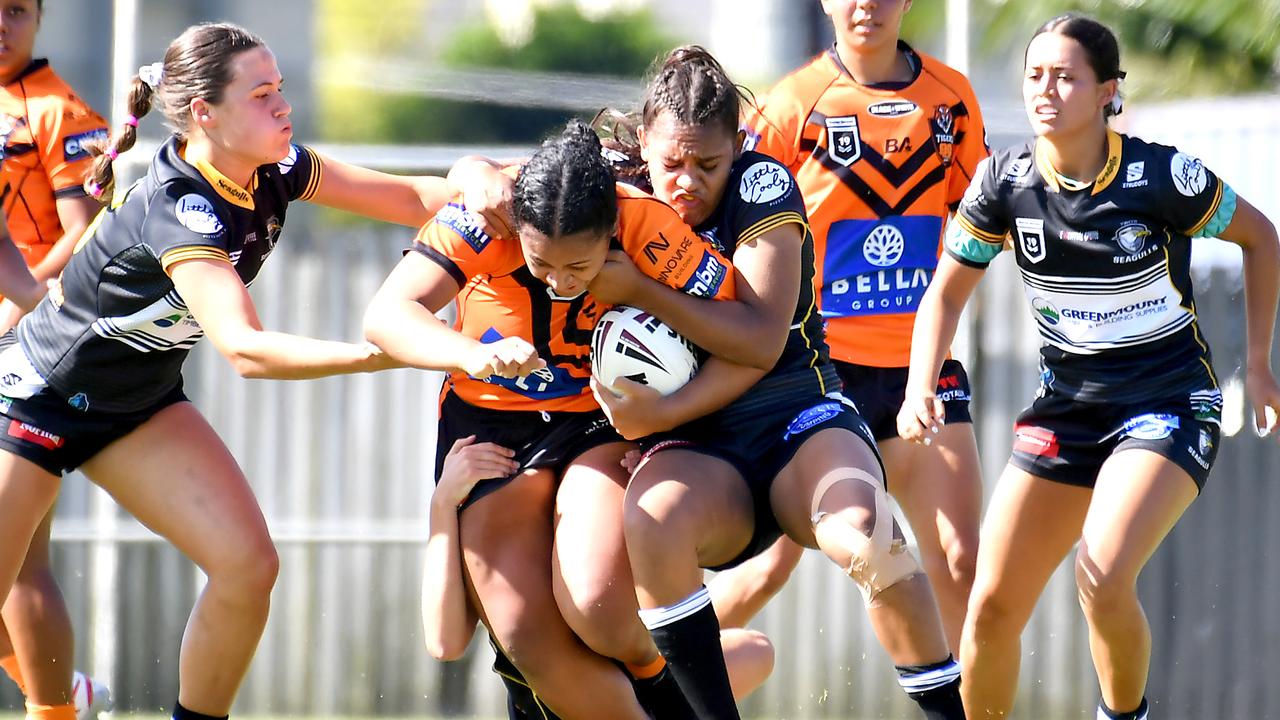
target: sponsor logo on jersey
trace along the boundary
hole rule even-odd
[[[1019,158],[1011,162],[1001,180],[1007,182],[1016,182],[1027,176],[1031,169],[1032,165],[1032,158]]]
[[[905,239],[901,231],[892,225],[884,224],[873,229],[864,243],[862,250],[864,257],[868,263],[877,267],[891,267],[897,264],[902,257],[905,247]]]
[[[1140,440],[1158,440],[1168,438],[1180,425],[1180,421],[1178,416],[1172,414],[1156,413],[1146,413],[1129,419],[1124,424],[1121,435]]]
[[[208,236],[214,236],[222,233],[224,226],[215,212],[213,204],[203,196],[195,193],[190,193],[180,197],[175,206],[175,215],[181,225],[194,232]]]
[[[683,236],[678,247],[674,253],[663,257],[658,276],[658,282],[670,285],[670,277],[673,272],[677,272],[687,267],[689,260],[689,252],[694,243],[693,239],[687,236]],[[667,251],[670,247],[670,241],[660,234],[658,239],[647,244],[644,251],[647,259],[656,265],[660,262],[656,251]]]
[[[802,433],[836,417],[843,411],[843,404],[836,402],[828,402],[813,406],[802,411],[791,420],[783,437],[787,439],[794,435]]]
[[[1131,303],[1121,307],[1104,311],[1085,310],[1076,308],[1062,308],[1059,316],[1064,319],[1079,321],[1092,324],[1096,326],[1120,322],[1124,322],[1149,315],[1164,312],[1168,306],[1168,300],[1165,296]]]
[[[1059,238],[1065,241],[1071,241],[1081,243],[1085,243],[1099,240],[1099,232],[1091,230],[1082,232],[1070,230],[1061,230],[1059,233]]]
[[[874,116],[891,118],[906,115],[916,111],[918,107],[915,103],[904,100],[879,102],[871,105],[867,108],[868,113]]]
[[[1198,159],[1178,151],[1171,160],[1171,173],[1174,184],[1178,192],[1184,196],[1195,197],[1204,191],[1208,184],[1208,178],[1207,171],[1202,162]]]
[[[1061,315],[1057,308],[1050,302],[1042,298],[1037,297],[1032,302],[1033,310],[1046,322],[1050,325],[1057,325],[1061,319]]]
[[[1016,217],[1015,222],[1015,227],[1019,240],[1019,246],[1027,260],[1033,263],[1043,261],[1047,254],[1047,249],[1044,234],[1044,219]]]
[[[492,374],[482,382],[502,387],[522,396],[537,400],[541,400],[572,396],[580,394],[588,387],[589,379],[585,377],[574,377],[568,369],[560,365],[548,365],[533,372],[522,378],[503,378]],[[487,344],[499,341],[504,337],[497,329],[490,327],[480,336],[480,342]]]
[[[862,146],[857,116],[842,116],[840,117],[828,117],[825,122],[828,138],[828,155],[833,159],[846,167],[857,161],[862,156]]]
[[[714,297],[719,291],[727,274],[727,267],[710,252],[704,252],[703,258],[699,265],[698,269],[683,287],[684,292],[699,297]]]
[[[72,162],[90,157],[89,145],[106,141],[109,135],[107,129],[100,128],[73,135],[68,136],[63,140],[64,158],[66,162]]]
[[[297,146],[291,144],[287,156],[276,164],[279,170],[282,175],[287,175],[294,167],[296,163],[298,155],[298,150]]]
[[[1014,429],[1015,435],[1013,450],[1037,457],[1055,458],[1059,456],[1060,446],[1055,434],[1052,430],[1038,426],[1024,425],[1016,425]]]
[[[937,105],[932,122],[937,153],[944,167],[949,166],[952,160],[954,141],[954,116],[951,108],[946,105]]]
[[[489,235],[481,229],[479,217],[467,210],[462,205],[455,203],[449,203],[435,216],[435,221],[449,228],[462,237],[476,253],[480,253],[487,245],[491,239]]]
[[[1121,186],[1126,189],[1147,186],[1149,181],[1145,178],[1145,161],[1137,161],[1128,164],[1126,168],[1126,174],[1125,181]]]
[[[754,164],[745,171],[740,180],[739,193],[743,201],[755,204],[769,204],[783,197],[791,190],[792,180],[789,172],[780,164],[770,161],[762,161]]]
[[[10,422],[7,432],[10,437],[36,444],[48,450],[55,450],[66,444],[63,437],[30,424],[15,419]]]

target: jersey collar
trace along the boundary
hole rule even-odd
[[[244,188],[232,181],[206,161],[199,159],[192,161],[185,158],[185,145],[181,151],[184,159],[192,165],[224,200],[240,207],[251,211],[255,209],[254,198],[257,182],[257,173],[255,172],[248,188]]]
[[[1122,140],[1120,133],[1107,129],[1107,157],[1102,169],[1092,182],[1093,188],[1090,195],[1096,195],[1106,189],[1117,176],[1121,164]],[[1042,144],[1038,140],[1035,145],[1035,159],[1037,168],[1051,191],[1060,192],[1065,189],[1071,191],[1082,190],[1091,183],[1082,183],[1061,175],[1052,165]]]
[[[48,60],[44,58],[39,58],[33,60],[28,66],[10,80],[2,84],[6,87],[15,84],[48,67],[49,65]]]
[[[868,85],[863,85],[854,78],[840,58],[835,43],[828,48],[827,55],[840,73],[847,79],[855,84],[872,90],[887,91],[896,91],[904,89],[915,83],[919,79],[923,66],[923,61],[915,50],[903,40],[899,39],[897,43],[897,49],[905,54],[909,65],[912,71],[912,76],[908,81],[876,83]]]

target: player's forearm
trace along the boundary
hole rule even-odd
[[[668,425],[660,430],[667,430],[711,414],[725,407],[744,394],[768,373],[764,370],[735,364],[721,358],[713,356],[703,363],[698,372],[691,381],[664,399],[663,425]]]
[[[19,250],[6,236],[0,239],[0,295],[11,299],[25,312],[30,312],[45,294],[46,287],[34,277],[27,267],[24,258]]]
[[[919,395],[932,393],[935,389],[947,351],[955,335],[963,307],[931,287],[924,296],[915,319],[912,336],[909,368],[906,390],[908,395]]]
[[[416,301],[399,298],[375,298],[366,312],[364,326],[366,338],[396,360],[411,367],[452,372],[463,370],[464,360],[480,343],[459,333],[446,325],[425,307]]]
[[[789,329],[784,325],[779,328],[772,327],[765,314],[757,312],[747,304],[739,301],[717,301],[695,297],[669,287],[656,281],[648,281],[641,284],[636,304],[656,316],[688,340],[712,354],[734,363],[762,370],[771,370],[781,355]]]
[[[272,331],[247,331],[235,337],[222,339],[219,349],[228,359],[240,375],[247,378],[292,380],[311,379],[374,370],[389,366],[384,361],[380,362],[378,350],[367,343],[352,343],[324,340]]]
[[[431,531],[426,550],[421,607],[426,648],[434,658],[445,661],[457,659],[464,653],[473,635],[477,619],[472,611],[465,591],[459,538],[457,508],[432,500],[430,518]]]
[[[1270,369],[1272,348],[1277,311],[1277,304],[1280,300],[1280,249],[1274,228],[1270,228],[1270,236],[1243,248],[1243,259],[1247,324],[1247,362],[1250,369]]]

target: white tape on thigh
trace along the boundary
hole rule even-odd
[[[908,550],[904,541],[893,536],[893,517],[887,494],[879,480],[865,471],[857,468],[843,468],[824,477],[815,489],[812,506],[814,532],[820,546],[837,545],[850,553],[850,561],[846,571],[862,591],[866,603],[869,607],[877,596],[886,589],[921,572],[919,565]],[[868,537],[841,517],[821,511],[821,502],[829,490],[838,483],[846,480],[859,480],[871,485],[874,495],[874,513],[872,534]]]

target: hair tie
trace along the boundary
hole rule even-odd
[[[158,62],[147,65],[141,66],[138,71],[138,75],[139,79],[153,90],[158,89],[163,79],[163,63]]]
[[[124,124],[131,127],[138,128],[139,118],[132,114],[128,114],[124,120]]]
[[[112,161],[116,160],[120,152],[117,149],[113,148],[106,153],[107,157]]]
[[[90,181],[86,188],[90,195],[95,198],[100,198],[103,193],[103,187],[95,181]]]

